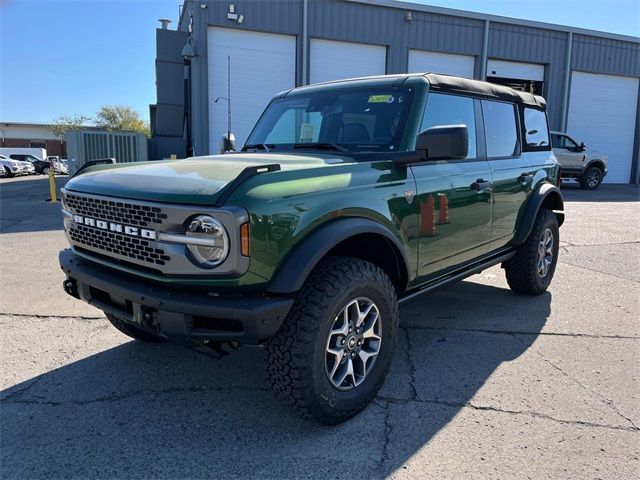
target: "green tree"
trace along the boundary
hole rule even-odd
[[[89,122],[91,122],[91,118],[87,116],[83,115],[77,115],[69,116],[63,115],[56,118],[50,128],[50,129],[57,137],[64,138],[66,132],[72,130],[78,130],[83,128]]]
[[[150,136],[150,129],[148,123],[141,118],[139,113],[134,110],[130,107],[121,105],[103,105],[97,113],[95,121],[96,126],[112,131],[129,131],[138,132]]]

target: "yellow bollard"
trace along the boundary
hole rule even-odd
[[[57,195],[55,179],[55,175],[53,166],[53,162],[52,161],[49,171],[50,196],[51,197],[50,201],[53,202],[57,202]]]

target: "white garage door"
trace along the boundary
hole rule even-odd
[[[487,77],[493,77],[539,81],[544,81],[544,65],[489,59],[487,65]]]
[[[634,141],[639,78],[635,78],[577,72],[573,71],[572,75],[567,129],[569,134],[579,142],[583,142],[589,147],[608,155],[609,159],[608,168],[609,172],[604,181],[611,183],[629,183]]]
[[[410,49],[409,51],[408,66],[408,72],[413,73],[420,73],[424,72],[448,74],[468,78],[474,78],[475,57],[471,56],[452,54]]]
[[[377,75],[384,75],[386,71],[386,46],[363,44],[316,39],[312,39],[310,43],[310,84],[348,78]]]
[[[237,149],[242,146],[250,133],[253,126],[275,93],[295,87],[295,62],[296,42],[294,36],[253,32],[217,27],[208,27],[208,67],[209,125],[210,130],[209,149],[210,153],[219,153],[221,138],[227,132],[227,102],[223,100],[213,103],[219,97],[227,97],[227,57],[231,56],[231,83],[232,131],[235,135]]]

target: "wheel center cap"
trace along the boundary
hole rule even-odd
[[[355,336],[350,336],[347,342],[347,346],[350,350],[354,348],[356,346],[357,342],[357,340]]]

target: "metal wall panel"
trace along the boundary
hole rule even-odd
[[[592,73],[597,73],[627,76],[640,77],[640,44],[611,39],[580,35],[574,35],[574,40],[572,52],[572,69]]]
[[[568,34],[566,33],[523,26],[497,23],[491,22],[490,27],[488,57],[503,60],[508,60],[541,64],[545,65],[544,95],[547,100],[549,120],[552,129],[559,129],[563,110],[562,104]]]
[[[559,26],[556,31],[552,25],[530,25],[514,19],[514,23],[488,16],[484,17],[474,14],[472,19],[455,13],[426,11],[418,5],[379,1],[372,3],[337,0],[308,0],[307,50],[310,38],[366,43],[387,46],[387,73],[407,72],[409,49],[472,55],[477,58],[475,77],[480,78],[485,19],[489,18],[488,58],[541,64],[545,66],[545,94],[547,98],[551,128],[560,128],[563,109],[563,95],[569,28]],[[192,96],[193,142],[197,154],[208,154],[208,129],[207,29],[207,25],[297,35],[297,85],[301,84],[303,76],[303,0],[242,0],[231,2],[220,2],[208,0],[186,1],[179,28],[184,31],[192,18],[194,38],[197,54],[192,64],[193,72]],[[640,43],[629,40],[600,37],[581,30],[574,34],[572,68],[591,72],[640,76]],[[234,4],[236,13],[244,16],[241,24],[227,18],[230,3]],[[406,19],[407,12],[411,12],[411,20]]]

